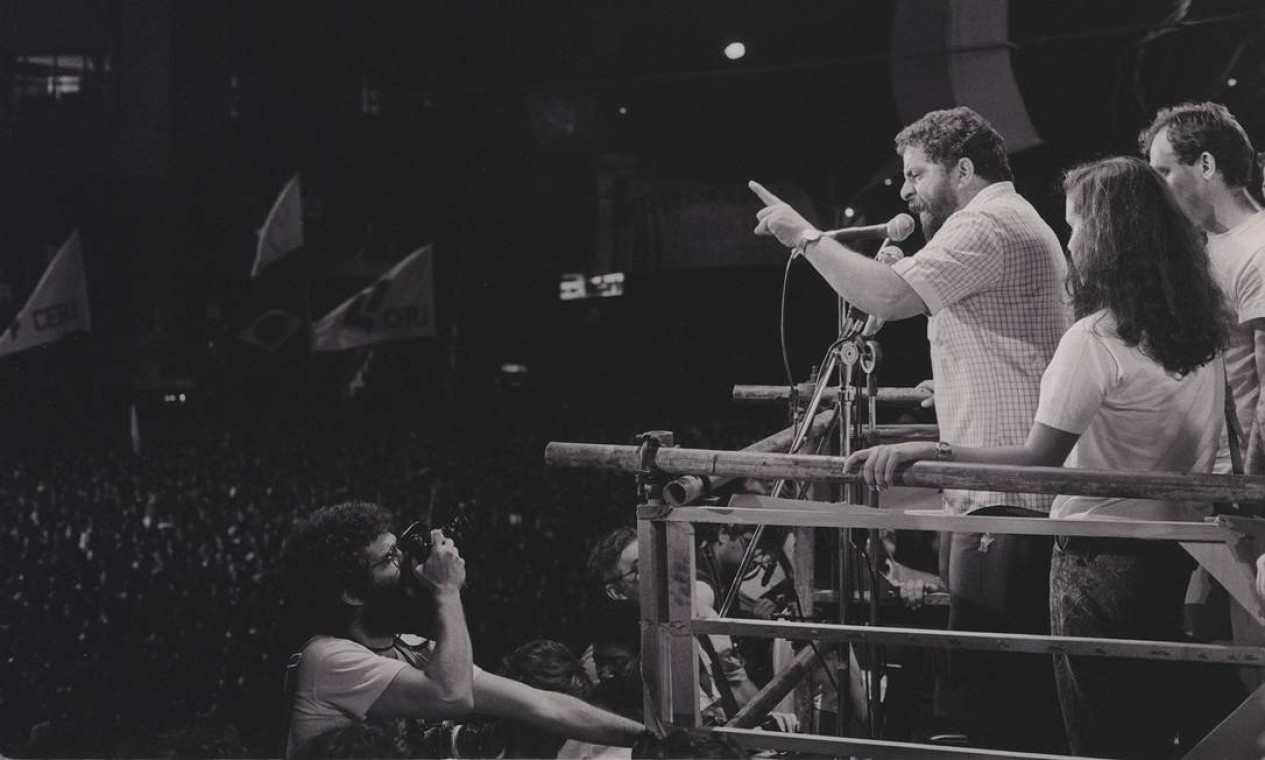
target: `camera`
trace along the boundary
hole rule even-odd
[[[420,520],[409,524],[397,537],[397,547],[413,562],[419,565],[425,563],[429,557],[433,548],[431,538],[431,526]],[[470,527],[469,519],[464,515],[458,515],[439,527],[447,537],[460,544]]]
[[[493,759],[506,757],[509,741],[509,736],[506,725],[498,719],[463,723],[449,721],[426,725],[419,736],[414,734],[408,745],[413,752],[409,757],[476,758]]]

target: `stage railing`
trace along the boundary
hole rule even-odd
[[[916,646],[1188,661],[1265,667],[1265,647],[967,632],[824,623],[697,618],[694,613],[695,523],[712,523],[847,528],[875,528],[1177,540],[1264,627],[1265,610],[1254,592],[1254,561],[1265,549],[1265,520],[1222,515],[1203,522],[1103,521],[1035,519],[951,515],[931,511],[877,509],[877,495],[870,491],[869,506],[736,495],[725,506],[673,506],[656,499],[638,506],[643,674],[647,690],[646,709],[666,724],[699,725],[697,635],[716,633],[807,641]],[[903,486],[1235,503],[1265,500],[1265,476],[1099,471],[1059,468],[921,462],[899,468],[894,481]],[[619,470],[662,481],[673,477],[778,479],[856,483],[859,477],[844,472],[840,457],[577,443],[549,443],[545,462],[555,466]],[[1043,757],[1039,755],[817,735],[789,735],[739,729],[754,726],[812,665],[802,651],[790,676],[781,673],[724,732],[744,747],[884,758],[964,756],[979,757]],[[1264,686],[1187,755],[1187,759],[1255,757],[1255,739],[1265,727]]]

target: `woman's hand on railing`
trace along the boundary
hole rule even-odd
[[[891,486],[895,470],[901,463],[935,459],[936,444],[931,442],[916,441],[897,444],[883,445],[857,451],[850,455],[844,462],[845,472],[860,472],[866,482],[870,487],[880,491]]]

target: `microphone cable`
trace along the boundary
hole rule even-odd
[[[787,319],[787,306],[789,287],[789,277],[792,264],[796,257],[788,256],[785,264],[779,304],[779,329],[780,349],[786,381],[789,389],[788,402],[788,414],[790,426],[795,424],[795,412],[798,402],[797,388],[790,365],[788,344],[786,331]]]

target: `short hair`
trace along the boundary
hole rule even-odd
[[[636,528],[625,526],[616,529],[605,535],[591,550],[587,563],[587,571],[590,577],[601,586],[616,580],[619,557],[622,553],[638,536]]]
[[[1141,153],[1147,157],[1154,139],[1161,131],[1166,130],[1166,135],[1181,163],[1191,165],[1205,152],[1213,156],[1226,184],[1233,188],[1247,187],[1254,180],[1256,169],[1256,157],[1247,133],[1227,108],[1223,105],[1211,102],[1189,102],[1159,111],[1150,125],[1140,132],[1138,142]]]
[[[505,677],[539,689],[563,693],[582,698],[588,697],[589,681],[578,658],[568,647],[557,641],[546,639],[537,639],[525,643],[503,658],[499,674]]]
[[[1070,206],[1083,221],[1082,240],[1069,268],[1068,282],[1077,319],[1105,309],[1115,318],[1120,339],[1130,346],[1136,346],[1170,372],[1185,374],[1213,360],[1224,343],[1228,315],[1221,292],[1213,279],[1203,239],[1179,207],[1161,177],[1145,162],[1135,157],[1115,157],[1083,164],[1066,172],[1063,188]]]
[[[900,131],[894,140],[897,155],[902,155],[907,148],[913,147],[922,149],[929,160],[947,166],[963,158],[970,159],[978,176],[990,182],[1013,181],[1013,175],[1006,152],[1004,139],[987,120],[970,108],[959,107],[951,109],[932,111]]]
[[[308,626],[322,633],[340,633],[339,627],[345,623],[349,612],[340,597],[343,592],[362,593],[370,586],[369,562],[364,550],[383,534],[391,531],[392,514],[376,503],[352,501],[320,508],[294,525],[283,550],[283,576],[292,601]]]

